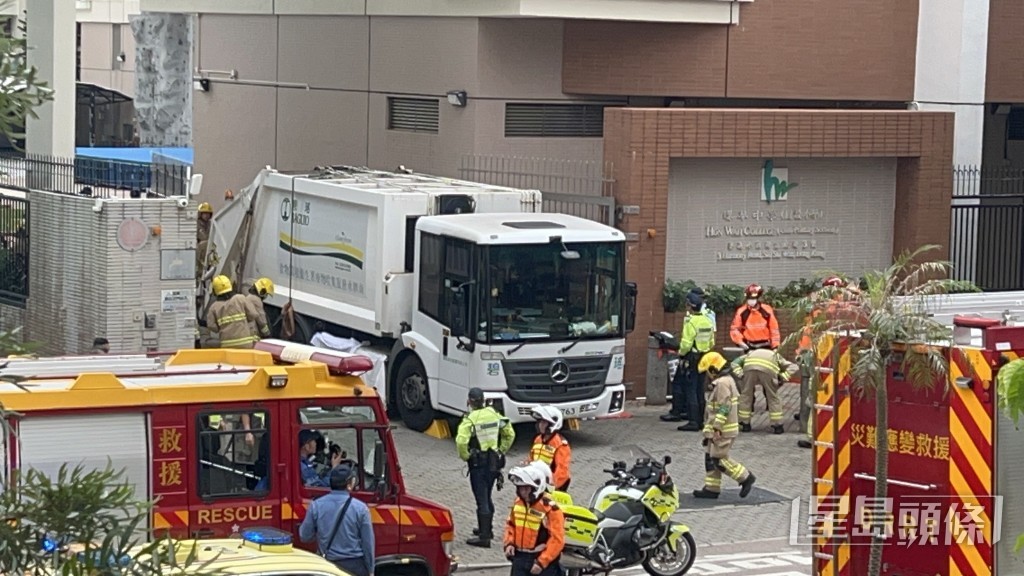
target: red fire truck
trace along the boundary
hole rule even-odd
[[[812,527],[815,576],[855,576],[867,573],[872,527],[883,527],[885,540],[882,557],[883,576],[983,576],[1024,574],[1024,559],[1013,553],[1014,540],[1024,531],[1024,442],[1010,419],[999,413],[996,382],[999,367],[1024,353],[1024,326],[1011,326],[996,318],[954,316],[952,342],[935,344],[949,360],[948,378],[929,387],[913,386],[897,361],[887,367],[889,465],[886,501],[875,500],[875,410],[873,394],[857,395],[849,371],[858,335],[832,335],[822,340],[817,352],[822,374],[816,402]]]
[[[355,495],[369,505],[377,544],[377,574],[447,576],[458,567],[450,552],[455,529],[449,509],[407,493],[384,406],[373,388],[367,387],[357,375],[373,368],[368,358],[274,340],[261,341],[255,350],[182,350],[164,359],[146,355],[8,359],[1,369],[0,402],[6,410],[21,414],[11,422],[12,432],[0,446],[0,457],[9,470],[32,467],[52,475],[65,463],[103,469],[110,460],[135,486],[139,500],[158,500],[150,520],[153,531],[177,537],[224,538],[251,526],[273,526],[296,534],[308,504],[329,488],[304,486],[300,474],[299,431],[311,430],[319,442],[312,460],[327,470],[331,449],[340,450],[359,472]]]

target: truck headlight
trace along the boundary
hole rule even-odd
[[[624,354],[625,352],[625,346],[623,345],[618,345],[613,347],[612,346],[610,353],[613,357],[615,355]]]

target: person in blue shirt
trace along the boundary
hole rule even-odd
[[[369,509],[366,504],[352,496],[351,492],[356,480],[355,470],[346,463],[334,467],[329,474],[331,492],[313,501],[299,529],[300,539],[305,542],[317,541],[319,553],[326,559],[353,576],[373,576],[375,563],[375,541]]]
[[[316,452],[317,446],[317,433],[312,430],[301,430],[298,439],[299,443],[300,467],[300,473],[304,486],[309,487],[330,487],[328,480],[329,468],[318,474],[313,466],[310,462],[310,457]],[[342,461],[342,456],[339,452],[331,455],[331,468],[336,467]]]

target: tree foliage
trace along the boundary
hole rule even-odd
[[[875,406],[875,498],[886,498],[888,478],[888,392],[886,378],[888,365],[897,364],[914,388],[933,388],[937,382],[947,383],[948,361],[942,350],[930,343],[951,340],[951,328],[937,321],[929,314],[928,297],[963,290],[962,284],[948,279],[951,263],[924,260],[924,256],[938,247],[924,246],[912,252],[903,252],[887,269],[867,273],[857,288],[825,287],[795,303],[795,308],[809,319],[806,333],[815,349],[823,339],[840,335],[850,338],[850,377],[856,392],[862,395],[872,393]],[[868,576],[880,575],[884,525],[872,528],[873,537],[868,569]],[[798,332],[789,336],[783,346],[792,346],[803,334]],[[804,362],[817,363],[816,355],[805,355]]]
[[[52,91],[45,82],[39,80],[37,68],[29,65],[27,60],[28,48],[25,38],[25,24],[20,20],[18,24],[19,35],[0,34],[0,132],[14,144],[26,136],[23,131],[27,118],[38,118],[35,109],[53,98]]]
[[[208,562],[199,564],[193,548],[165,537],[146,542],[151,503],[137,500],[134,487],[123,478],[123,471],[114,471],[109,462],[105,469],[65,464],[53,475],[31,468],[12,472],[0,489],[0,574],[15,574],[57,576],[87,575],[94,576],[157,576],[186,568],[198,574],[213,574]],[[21,415],[0,408],[3,442],[10,437],[9,421]]]

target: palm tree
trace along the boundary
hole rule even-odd
[[[1019,419],[1024,410],[1024,359],[1017,359],[1009,362],[1000,367],[996,376],[998,407],[1009,417],[1013,420],[1015,426],[1019,431]],[[1014,552],[1019,553],[1024,547],[1024,534],[1017,536]]]
[[[830,333],[850,334],[850,375],[855,391],[861,394],[873,393],[875,405],[875,499],[887,498],[888,468],[888,404],[886,378],[886,366],[898,362],[914,388],[933,388],[936,382],[946,381],[948,362],[941,349],[927,343],[951,339],[951,329],[928,315],[926,297],[950,292],[957,284],[948,278],[951,266],[948,262],[926,261],[921,257],[938,246],[930,245],[899,255],[887,269],[867,273],[859,289],[825,288],[797,303],[798,312],[811,319],[806,330],[814,347]],[[880,576],[886,522],[872,522],[872,539],[867,576]],[[839,314],[814,313],[829,309],[838,300]],[[785,346],[790,346],[802,334],[794,333],[788,337]]]

